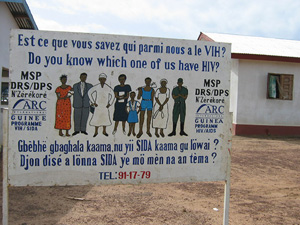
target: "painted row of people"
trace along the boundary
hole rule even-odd
[[[168,102],[170,97],[170,89],[166,87],[168,82],[165,78],[160,81],[160,87],[155,91],[151,84],[151,78],[145,78],[145,86],[137,88],[138,94],[137,98],[141,99],[141,103],[135,100],[136,94],[131,89],[131,85],[125,84],[126,78],[126,74],[121,74],[118,79],[120,84],[114,87],[114,91],[110,86],[105,83],[107,78],[106,74],[103,73],[99,75],[99,83],[94,86],[92,84],[86,83],[87,75],[85,72],[80,75],[80,82],[76,83],[72,87],[66,84],[67,80],[67,76],[63,74],[60,78],[62,85],[56,89],[57,99],[55,128],[59,130],[59,135],[63,136],[63,130],[66,130],[66,136],[70,136],[69,131],[71,128],[71,102],[70,98],[73,94],[74,122],[74,136],[80,133],[87,135],[86,129],[90,110],[92,114],[89,125],[95,127],[94,138],[98,135],[99,126],[103,128],[102,135],[109,136],[105,128],[111,124],[109,108],[115,102],[114,106],[115,108],[113,118],[115,122],[112,134],[116,134],[119,123],[122,122],[122,130],[124,134],[136,136],[135,129],[135,124],[139,122],[139,131],[137,135],[138,138],[143,135],[143,127],[145,118],[145,114],[147,115],[146,126],[147,127],[146,134],[151,137],[150,127],[152,118],[152,127],[155,128],[155,137],[165,137],[164,131],[167,127],[169,116]],[[174,99],[173,118],[173,129],[169,136],[176,136],[176,126],[180,115],[180,135],[187,135],[184,131],[184,124],[186,107],[185,106],[185,101],[188,95],[188,90],[182,86],[183,82],[182,78],[179,78],[177,84],[179,85],[172,90],[172,98]],[[129,122],[129,132],[127,134],[125,130],[126,122]],[[138,113],[140,113],[140,120],[138,120]]]

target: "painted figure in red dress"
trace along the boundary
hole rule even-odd
[[[56,106],[56,112],[55,129],[59,129],[59,135],[64,137],[63,130],[67,130],[65,136],[70,136],[69,131],[71,127],[71,103],[70,98],[72,94],[73,88],[69,85],[65,84],[67,83],[67,76],[63,74],[60,78],[62,85],[56,88],[57,101]]]

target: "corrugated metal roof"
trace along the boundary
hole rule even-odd
[[[203,33],[214,41],[219,42],[232,43],[232,53],[245,54],[261,55],[272,56],[287,57],[291,57],[300,58],[300,41],[270,38],[256,37],[252,36],[232,35],[228,34],[208,33]]]
[[[38,28],[35,22],[28,6],[25,0],[0,0],[0,2],[5,2],[12,15],[15,19],[16,22],[20,29],[32,29],[37,30]]]

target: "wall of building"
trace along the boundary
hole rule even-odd
[[[238,94],[238,78],[239,60],[237,59],[232,59],[231,61],[232,65],[231,65],[230,90],[230,107],[229,111],[233,113],[233,123],[236,123],[237,108]]]
[[[0,56],[0,64],[1,68],[4,67],[8,68],[9,66],[9,45],[10,33],[10,29],[14,28],[17,29],[18,27],[14,19],[9,10],[4,2],[0,2],[0,31],[1,29],[0,36],[0,47],[1,51]]]
[[[244,125],[246,130],[244,134],[300,134],[300,129],[296,126],[300,126],[300,115],[299,111],[300,107],[300,64],[294,63],[278,62],[249,60],[239,60],[238,71],[238,93],[236,117],[235,124],[241,127]],[[293,100],[267,99],[267,81],[268,73],[294,74]],[[256,127],[256,133],[251,133],[250,130]]]
[[[15,29],[19,28],[15,21],[9,10],[4,2],[0,2],[0,54],[0,93],[2,93],[1,87],[2,82],[9,82],[9,78],[5,77],[2,77],[2,68],[9,69],[9,49],[10,31],[11,29]],[[7,108],[7,105],[1,105],[0,103],[0,130],[1,128],[0,135],[0,144],[2,147],[2,119],[3,121],[2,114],[3,108]]]

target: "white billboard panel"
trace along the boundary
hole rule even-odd
[[[9,184],[14,186],[33,185],[71,185],[170,182],[210,181],[225,180],[230,159],[229,147],[231,121],[229,111],[230,44],[144,37],[96,34],[38,31],[13,30],[11,34],[10,76],[9,121],[9,139],[8,172]]]

